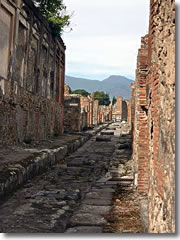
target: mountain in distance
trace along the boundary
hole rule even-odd
[[[104,91],[104,92],[109,94],[110,98],[111,98],[114,96],[120,96],[124,98],[122,99],[129,99],[130,95],[130,86],[134,81],[125,77],[117,75],[113,75],[101,81],[97,80],[93,80],[82,78],[73,77],[69,76],[66,75],[66,80],[65,78],[66,84],[68,84],[72,90],[83,89],[91,93],[92,93],[95,91]]]

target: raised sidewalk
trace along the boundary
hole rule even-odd
[[[43,141],[39,144],[33,145],[26,144],[22,146],[0,147],[0,199],[2,199],[6,196],[12,193],[19,187],[29,180],[38,175],[44,172],[49,168],[59,162],[63,161],[64,157],[74,152],[92,137],[109,125],[107,124],[109,123],[94,127],[93,129],[82,133],[65,134],[47,141]]]

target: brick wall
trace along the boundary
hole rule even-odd
[[[148,62],[148,35],[141,38],[141,47],[138,52],[137,62],[136,79],[136,88],[134,89],[135,93],[135,98],[134,102],[135,106],[134,112],[135,111],[133,118],[134,118],[134,144],[135,142],[134,151],[135,171],[137,182],[138,191],[147,194],[148,192],[148,180],[149,166],[148,155],[149,147],[148,124],[147,108],[146,97],[146,81]]]
[[[131,116],[133,136],[133,156],[135,161],[137,173],[137,183],[139,192],[143,192],[148,193],[148,206],[149,232],[158,233],[170,233],[175,232],[175,0],[151,0],[150,7],[149,35],[142,38],[142,43],[138,56],[136,76],[136,80],[131,89]],[[144,70],[140,67],[144,61]],[[144,176],[143,182],[141,181]]]
[[[159,1],[155,1],[151,1],[150,12],[150,25],[149,29],[150,33],[149,56],[149,79],[148,77],[149,84],[147,85],[149,112],[149,129],[151,129],[150,162],[150,186],[152,186],[149,190],[149,231],[154,232],[175,232],[175,0],[163,0]]]
[[[47,23],[35,7],[31,1],[24,0],[10,1],[2,0],[0,3],[0,51],[1,55],[0,62],[0,144],[12,144],[30,141],[37,141],[46,139],[50,136],[63,133],[64,103],[64,76],[65,54],[65,47],[61,38],[53,38],[51,31]]]

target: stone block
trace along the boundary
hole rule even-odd
[[[101,215],[97,215],[90,213],[78,213],[74,215],[73,215],[70,221],[70,226],[102,226],[102,225],[107,223],[107,222]]]
[[[99,134],[104,135],[114,135],[114,131],[103,131]]]
[[[107,136],[97,136],[96,139],[96,141],[101,142],[101,141],[106,142],[111,141],[111,137]]]

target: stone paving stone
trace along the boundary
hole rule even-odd
[[[93,214],[96,215],[96,214],[100,215],[104,215],[108,213],[111,207],[109,206],[100,206],[88,205],[83,203],[78,210],[78,213],[85,212],[83,213],[88,213],[88,212]]]
[[[119,165],[120,159],[128,160],[127,155],[128,151],[123,151],[119,157],[113,154],[115,150],[115,145],[117,145],[119,140],[120,130],[115,130],[115,136],[96,136],[105,139],[112,139],[112,141],[97,141],[95,136],[93,141],[89,141],[74,153],[65,158],[62,163],[52,167],[49,171],[37,177],[30,181],[21,189],[14,194],[4,205],[0,206],[0,231],[8,232],[8,228],[10,232],[66,232],[102,232],[102,225],[106,222],[103,215],[107,214],[112,203],[112,194],[115,190],[118,183],[117,181],[107,181],[112,178],[107,173],[110,167],[110,163]],[[73,227],[66,230],[71,222]]]
[[[116,127],[108,127],[105,129],[110,130],[116,130]]]
[[[121,138],[123,139],[119,139],[119,143],[121,144],[128,143],[130,144],[132,140],[131,139]]]
[[[104,135],[114,135],[114,131],[103,131],[99,134]]]
[[[97,186],[95,187],[94,187],[90,190],[97,192],[104,192],[102,193],[107,192],[108,193],[109,192],[110,193],[114,193],[115,191],[115,189],[106,187],[107,188],[103,187],[104,188],[98,188]]]
[[[93,191],[95,192],[90,192],[86,195],[86,199],[90,198],[97,199],[101,199],[105,200],[106,199],[110,199],[111,201],[112,197],[112,194],[108,192],[97,192]]]
[[[97,136],[96,139],[96,141],[101,142],[107,142],[111,141],[111,137],[107,136]]]
[[[79,227],[68,228],[65,233],[102,233],[102,229],[101,227],[93,226],[77,226]]]
[[[100,215],[95,215],[92,213],[78,213],[74,215],[73,215],[70,221],[70,226],[100,226],[107,223],[107,221]]]
[[[111,199],[99,199],[87,198],[89,199],[85,199],[83,202],[83,204],[91,205],[98,206],[110,206],[111,204]]]
[[[127,143],[123,143],[125,144],[120,144],[118,148],[119,149],[130,149],[131,148],[131,144]]]

